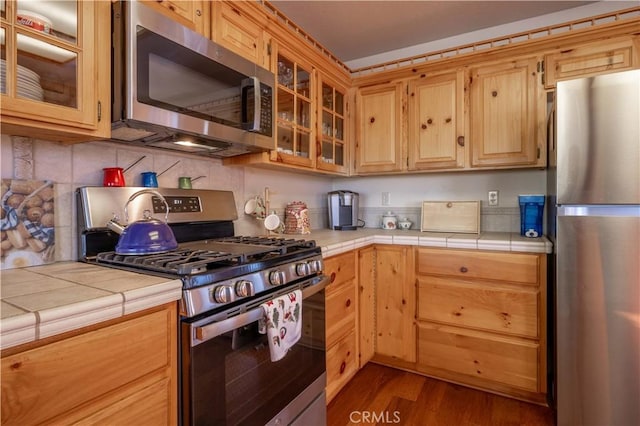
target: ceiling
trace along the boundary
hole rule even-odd
[[[355,1],[315,0],[297,1],[286,0],[282,1],[274,0],[272,4],[343,62],[347,63],[353,60],[450,37],[581,6],[595,2],[579,1],[431,1],[425,0],[403,1],[398,0],[386,1],[359,0]]]

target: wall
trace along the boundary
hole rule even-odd
[[[93,142],[70,145],[19,137],[13,137],[3,134],[0,139],[1,165],[1,175],[2,179],[23,178],[54,181],[55,185],[55,203],[56,261],[75,260],[77,256],[75,207],[74,192],[78,186],[102,186],[103,167],[128,167],[143,156],[142,160],[124,174],[127,186],[141,186],[140,172],[153,171],[159,173],[173,165],[167,172],[158,177],[160,187],[177,187],[179,176],[206,176],[193,182],[193,188],[228,190],[233,191],[239,218],[234,222],[236,234],[255,235],[265,232],[261,222],[244,213],[244,203],[251,197],[264,194],[265,187],[269,188],[272,209],[282,217],[287,203],[296,200],[305,201],[309,207],[312,228],[326,227],[326,201],[322,195],[331,190],[331,179],[324,177],[316,177],[287,173],[222,166],[221,161],[162,150],[135,147],[109,142]]]
[[[344,189],[360,193],[361,219],[366,222],[366,227],[381,227],[381,215],[390,210],[400,217],[408,217],[414,224],[413,228],[419,228],[422,201],[456,201],[478,200],[482,201],[481,216],[481,227],[483,231],[519,232],[520,222],[518,200],[518,194],[546,194],[546,172],[542,170],[509,170],[505,171],[487,171],[456,173],[442,173],[388,176],[359,177],[335,179],[333,183],[333,190]],[[499,190],[499,204],[496,208],[487,206],[488,190]],[[390,192],[390,206],[382,206],[382,192]]]

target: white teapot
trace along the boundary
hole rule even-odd
[[[387,229],[391,230],[393,229],[397,229],[397,217],[392,213],[394,212],[389,211],[382,216],[382,229]]]

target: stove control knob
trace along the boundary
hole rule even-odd
[[[277,286],[285,284],[286,280],[286,276],[285,273],[279,270],[274,270],[269,273],[269,281],[271,285]]]
[[[310,267],[310,272],[313,273],[317,273],[322,271],[323,267],[322,261],[320,260],[313,260],[308,263]]]
[[[298,263],[295,268],[297,276],[306,276],[310,274],[311,274],[311,265],[308,263]]]
[[[255,295],[255,291],[254,286],[252,282],[248,280],[240,280],[235,283],[235,291],[237,296],[242,297],[247,297]]]
[[[235,295],[231,286],[226,285],[216,286],[212,293],[214,301],[218,303],[227,303],[231,302],[235,300]]]

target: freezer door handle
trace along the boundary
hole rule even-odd
[[[608,205],[604,206],[596,205],[572,205],[568,206],[559,206],[557,210],[557,215],[567,217],[582,216],[605,217],[640,217],[640,205]]]

